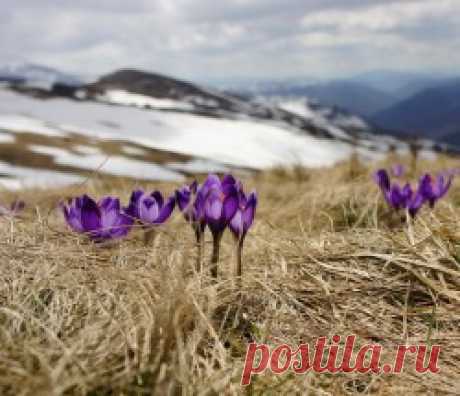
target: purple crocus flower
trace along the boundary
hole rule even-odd
[[[235,274],[238,278],[238,284],[241,285],[242,265],[242,251],[245,237],[254,220],[257,204],[257,196],[255,192],[252,192],[247,198],[241,186],[240,187],[238,193],[238,207],[236,212],[229,224],[229,228],[235,237],[236,243],[236,255]]]
[[[210,174],[203,184],[200,192],[204,198],[204,212],[205,220],[213,236],[213,252],[211,262],[211,274],[215,279],[217,276],[217,264],[219,260],[220,243],[225,230],[234,216],[239,206],[238,191],[239,185],[232,175],[225,175],[221,181],[216,175]]]
[[[203,185],[198,185],[196,180],[189,185],[186,185],[176,191],[176,201],[180,210],[183,214],[186,221],[190,223],[195,234],[198,254],[197,253],[196,268],[197,272],[200,273],[202,266],[202,259],[204,248],[204,234],[206,225],[205,212],[204,208],[206,195],[212,183],[211,179],[206,181]]]
[[[205,215],[206,223],[214,236],[221,234],[225,229],[233,218],[239,206],[238,191],[235,184],[227,183],[222,182],[220,185],[216,185],[211,188],[206,196],[205,209]]]
[[[174,196],[170,197],[164,202],[163,196],[160,191],[155,191],[149,194],[140,189],[132,192],[129,205],[125,210],[125,213],[135,219],[139,220],[144,227],[163,224],[171,215],[174,209],[176,200]]]
[[[257,204],[257,194],[253,191],[247,198],[242,190],[239,194],[239,205],[237,210],[235,214],[229,224],[229,227],[237,240],[244,239],[249,229],[252,225],[255,215],[256,208]]]
[[[192,226],[196,232],[203,233],[206,225],[204,215],[205,190],[195,181],[188,185],[184,186],[175,192],[176,199],[178,206],[184,217]]]
[[[68,205],[62,204],[61,206],[67,223],[73,231],[87,234],[90,238],[96,242],[102,242],[108,240],[121,238],[127,235],[133,223],[132,219],[122,211],[119,199],[108,196],[104,197],[96,203],[92,198],[85,194],[85,195],[69,200]]]
[[[440,173],[434,179],[430,174],[426,174],[421,178],[420,182],[420,186],[421,192],[425,198],[429,203],[430,207],[433,208],[438,200],[445,196],[452,185],[453,175]]]
[[[221,180],[216,174],[210,174],[202,184],[198,185],[196,181],[176,191],[176,200],[180,209],[184,215],[185,219],[191,223],[195,230],[202,232],[207,224],[214,235],[223,232],[235,213],[238,206],[238,193],[236,180],[231,175],[227,175]]]
[[[407,183],[401,187],[397,182],[391,183],[390,179],[386,170],[381,169],[376,172],[374,178],[382,192],[387,203],[396,210],[404,209],[408,211],[411,217],[415,217],[418,212],[423,205],[426,199],[425,195],[423,193],[423,184],[421,180],[416,191],[415,192],[409,183]]]
[[[15,217],[25,208],[25,204],[24,201],[20,200],[16,200],[11,203],[9,207],[6,207],[2,205],[0,205],[0,216]]]
[[[208,226],[213,236],[213,246],[212,265],[211,272],[213,276],[217,276],[217,264],[219,257],[219,251],[220,243],[223,233],[235,214],[238,207],[238,183],[232,175],[225,175],[221,180],[216,174],[209,174],[202,184],[198,185],[196,181],[189,185],[185,185],[180,189],[176,191],[176,200],[180,209],[188,222],[190,222],[195,232],[198,248],[198,253],[197,270],[201,271],[201,259],[203,248],[205,226]]]

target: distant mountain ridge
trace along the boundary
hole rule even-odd
[[[290,82],[259,85],[256,89],[251,87],[241,88],[236,91],[244,94],[248,94],[270,96],[278,96],[308,98],[316,100],[324,105],[338,107],[350,112],[366,117],[386,108],[395,103],[397,98],[381,90],[373,88],[361,83],[347,80],[334,80],[327,82],[317,82],[313,83],[309,82],[301,83],[303,82],[292,83]]]
[[[389,128],[399,131],[400,136],[406,136],[409,134],[418,134],[424,137],[460,146],[460,78],[444,82],[440,85],[426,89],[403,101],[379,113],[372,117],[372,121],[382,127]]]

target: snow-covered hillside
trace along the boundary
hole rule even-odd
[[[84,86],[77,90],[73,99],[53,96],[44,99],[6,88],[0,89],[0,172],[4,177],[0,179],[6,187],[17,187],[24,181],[27,186],[36,180],[43,185],[43,180],[51,177],[49,172],[56,172],[56,179],[66,183],[84,179],[91,171],[140,179],[157,179],[180,180],[186,175],[194,172],[223,171],[233,168],[246,169],[262,169],[280,165],[300,164],[311,167],[327,166],[348,158],[354,152],[366,160],[380,158],[391,149],[407,153],[409,145],[390,137],[377,137],[371,133],[371,127],[360,118],[304,100],[284,98],[259,98],[254,101],[248,101],[195,87],[187,83],[178,82],[176,87],[170,78],[165,83],[155,75],[162,90],[139,88],[127,91],[126,83]],[[425,144],[429,152],[430,142]],[[40,172],[44,176],[35,178]]]

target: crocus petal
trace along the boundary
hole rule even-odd
[[[204,197],[208,197],[207,196],[210,190],[216,188],[216,189],[220,189],[221,188],[221,184],[220,180],[218,176],[214,174],[210,174],[206,179],[203,184],[200,188],[200,190]]]
[[[407,208],[410,202],[413,195],[413,191],[411,186],[408,182],[402,189],[400,192],[401,207],[403,208]]]
[[[112,238],[120,238],[126,236],[130,230],[131,227],[133,223],[133,219],[126,215],[122,213],[118,213],[118,214],[109,232],[110,232]]]
[[[443,174],[439,174],[436,179],[436,182],[433,189],[436,197],[438,199],[442,198],[448,191],[450,189],[452,182],[453,178],[452,174],[447,177],[447,182]]]
[[[106,197],[101,200],[99,205],[101,218],[101,226],[102,230],[109,230],[116,222],[120,212],[120,203],[119,199],[114,198],[110,197]]]
[[[243,218],[242,212],[239,208],[228,225],[230,229],[234,234],[238,238],[242,236],[244,231]]]
[[[197,191],[198,186],[198,182],[195,180],[190,184],[189,188],[191,192],[195,194]]]
[[[248,200],[243,190],[241,188],[238,193],[239,197],[240,207],[246,207]]]
[[[231,221],[231,220],[235,214],[238,208],[239,204],[238,198],[235,190],[235,194],[230,195],[225,198],[223,204],[223,215],[224,221],[228,222],[227,223]]]
[[[184,211],[189,205],[191,200],[191,197],[192,193],[188,186],[185,186],[179,190],[176,190],[175,194],[178,205],[180,211]]]
[[[143,223],[153,223],[158,216],[159,212],[159,207],[157,201],[153,197],[145,195],[140,201],[140,205],[139,209],[140,219]]]
[[[69,208],[65,205],[62,205],[62,208],[65,219],[67,223],[73,231],[78,232],[84,232],[84,230],[83,226],[81,222],[80,212],[77,213],[77,209],[71,206],[73,203],[72,201]]]
[[[130,200],[128,207],[124,209],[124,212],[129,216],[133,218],[139,218],[139,201],[144,194],[143,190],[137,189],[139,190],[134,190],[131,195]]]
[[[164,201],[163,196],[160,191],[155,191],[151,193],[151,196],[156,200],[157,204],[160,209],[163,207]]]
[[[175,205],[175,198],[176,197],[172,196],[167,199],[167,200],[165,204],[161,209],[159,213],[159,214],[154,222],[156,224],[160,224],[165,222],[171,215],[174,209]]]
[[[428,201],[431,207],[435,206],[434,205],[436,200],[436,196],[433,190],[433,187],[432,178],[429,174],[425,174],[420,178],[419,183],[418,190],[420,194],[424,197],[424,199]]]
[[[221,186],[228,185],[235,185],[236,183],[236,179],[230,174],[226,174],[223,178],[221,184],[223,185]]]
[[[101,220],[100,211],[95,201],[86,195],[83,196],[81,211],[81,221],[83,228],[85,232],[90,232],[101,228]]]
[[[244,231],[247,232],[251,226],[252,226],[255,215],[255,213],[257,205],[257,196],[255,192],[254,192],[249,195],[247,203],[242,214],[243,218],[244,227]]]
[[[202,191],[200,189],[197,193],[194,204],[193,203],[192,220],[193,221],[203,222],[205,219],[205,213],[206,199]]]
[[[414,198],[409,204],[408,206],[408,210],[411,217],[415,217],[417,213],[425,202],[425,198],[421,192],[417,192]]]
[[[220,220],[221,216],[222,216],[223,202],[218,198],[213,197],[213,198],[208,199],[206,202],[205,208],[205,212],[207,219],[213,221]]]
[[[106,211],[115,210],[119,210],[119,200],[115,198],[108,196],[101,198],[97,204],[100,209]]]
[[[391,187],[391,188],[388,195],[387,194],[389,204],[394,208],[396,209],[400,209],[404,205],[404,201],[402,196],[400,187],[396,184]]]
[[[391,186],[389,177],[387,171],[384,169],[379,169],[374,175],[374,179],[375,181],[383,191],[389,191]]]

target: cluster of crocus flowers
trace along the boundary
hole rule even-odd
[[[415,217],[424,204],[428,203],[432,209],[438,200],[445,196],[451,186],[453,177],[451,174],[445,174],[441,173],[434,177],[429,174],[424,174],[419,180],[416,189],[409,183],[402,185],[397,182],[391,181],[388,172],[384,169],[380,169],[375,173],[374,178],[380,189],[388,205],[397,211],[402,210],[406,210],[409,215],[413,218]]]
[[[67,204],[61,204],[62,209],[66,222],[73,231],[87,235],[92,240],[96,242],[104,242],[119,239],[125,237],[129,232],[135,222],[139,222],[145,233],[147,242],[151,238],[153,227],[162,224],[170,217],[175,205],[175,197],[170,197],[165,201],[161,193],[157,191],[150,193],[146,193],[141,190],[134,190],[131,195],[130,201],[127,207],[122,207],[118,198],[108,196],[104,197],[97,202],[86,194],[69,200]]]
[[[200,186],[196,181],[189,185],[184,186],[176,192],[177,203],[185,218],[191,225],[195,233],[198,248],[197,271],[201,271],[204,235],[207,226],[213,236],[213,250],[211,260],[211,275],[217,278],[217,273],[221,240],[224,233],[228,227],[233,234],[237,242],[237,263],[235,267],[235,274],[241,277],[241,258],[244,239],[253,222],[257,204],[255,191],[247,198],[243,190],[242,183],[238,181],[231,175],[225,175],[222,179],[211,173]]]
[[[124,238],[137,222],[144,231],[146,245],[154,238],[156,227],[164,223],[172,216],[176,203],[194,231],[198,247],[197,271],[201,273],[205,231],[208,227],[213,237],[213,251],[211,261],[211,275],[217,278],[217,269],[221,240],[227,227],[234,235],[236,250],[236,261],[235,272],[237,276],[241,276],[241,258],[244,241],[247,233],[253,222],[257,204],[257,198],[255,192],[246,197],[241,182],[236,180],[232,175],[225,175],[222,179],[211,173],[200,186],[196,181],[177,190],[174,195],[166,198],[158,191],[149,192],[139,189],[134,190],[126,207],[121,206],[119,199],[110,196],[104,197],[97,202],[86,194],[69,200],[66,204],[60,204],[67,224],[73,231],[87,235],[92,240],[99,243]]]

